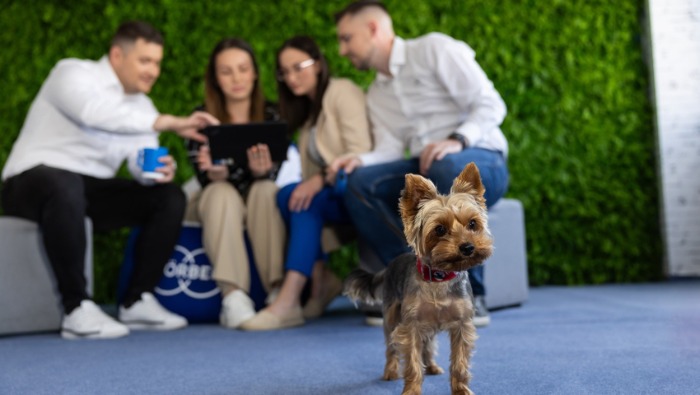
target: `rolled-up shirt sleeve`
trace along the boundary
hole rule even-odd
[[[374,165],[393,161],[403,159],[406,145],[398,135],[396,130],[385,125],[381,121],[382,117],[381,110],[377,110],[377,106],[372,105],[373,100],[371,90],[367,97],[367,103],[370,121],[370,125],[374,143],[374,147],[372,151],[359,155],[360,159],[364,166]]]

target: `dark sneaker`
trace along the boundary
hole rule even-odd
[[[490,316],[488,310],[486,306],[485,300],[483,295],[478,295],[474,297],[474,313],[473,322],[476,327],[484,327],[490,324]]]

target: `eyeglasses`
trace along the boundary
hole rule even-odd
[[[276,76],[277,80],[283,83],[286,77],[293,73],[297,74],[309,67],[315,64],[316,60],[312,58],[308,59],[293,65],[291,68],[291,70],[283,69],[278,70]]]

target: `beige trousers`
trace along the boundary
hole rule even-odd
[[[283,277],[284,251],[286,236],[285,226],[276,204],[276,196],[278,188],[272,180],[260,180],[253,183],[245,202],[239,192],[228,182],[214,182],[195,194],[188,204],[185,220],[202,223],[204,248],[213,266],[213,277],[216,281],[234,285],[248,293],[250,289],[250,266],[244,239],[244,230],[247,229],[261,282],[265,289],[269,292],[273,283],[281,281]]]

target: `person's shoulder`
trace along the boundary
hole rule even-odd
[[[331,78],[326,93],[330,93],[331,92],[339,94],[344,94],[350,92],[355,93],[360,92],[361,94],[362,90],[354,81],[347,78]]]
[[[362,89],[355,83],[351,80],[346,78],[331,78],[328,86],[324,94],[323,101],[323,108],[334,108],[336,109],[345,107],[352,103],[365,102],[365,95]]]
[[[407,40],[408,45],[415,47],[422,48],[434,48],[439,49],[459,43],[465,44],[464,42],[456,39],[446,34],[439,32],[431,32],[424,35],[417,37],[413,39]]]
[[[96,70],[99,66],[100,61],[82,59],[74,58],[66,58],[58,61],[54,67],[54,69],[72,70],[89,71]]]
[[[413,47],[415,51],[417,51],[423,56],[438,55],[452,55],[456,53],[464,52],[473,55],[473,49],[465,42],[443,33],[439,32],[432,32],[408,41],[409,45]]]
[[[54,78],[60,78],[61,81],[70,81],[74,79],[84,80],[87,77],[95,76],[99,74],[99,61],[79,59],[75,58],[66,58],[58,61],[50,73]]]

